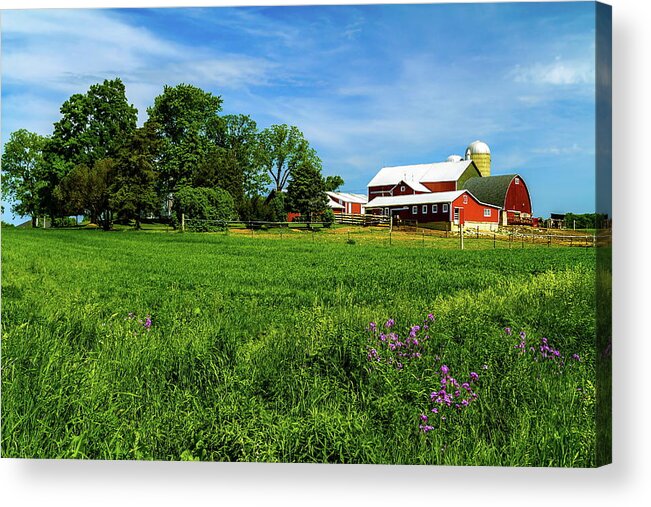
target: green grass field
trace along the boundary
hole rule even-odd
[[[381,235],[358,236],[354,243],[326,231],[291,235],[212,234],[79,230],[2,230],[2,457],[427,464],[549,466],[595,466],[595,249],[534,247],[493,249],[490,241],[464,251],[455,250],[458,240],[415,240],[389,245]],[[432,398],[442,387],[444,365],[459,384],[469,381],[475,398],[459,394],[449,407]],[[382,330],[398,332],[404,346],[393,351],[367,328],[372,321]],[[405,346],[411,325],[431,325],[415,332],[420,344]],[[543,336],[559,355],[540,355]],[[401,350],[418,351],[420,357],[397,356]],[[525,349],[518,348],[520,330],[526,333]],[[383,323],[395,318],[395,327],[388,330]],[[368,360],[373,348],[382,360]]]

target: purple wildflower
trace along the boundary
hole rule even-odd
[[[479,378],[478,374],[476,372],[472,372],[471,371],[470,376],[471,381],[477,381]]]
[[[394,326],[395,323],[394,319],[390,319],[385,323],[385,327],[388,328],[390,328]]]
[[[510,327],[506,327],[504,330],[507,335],[510,336],[512,335],[512,329]]]
[[[448,366],[444,365],[442,365],[441,368],[441,372],[446,375],[449,373],[449,369]]]
[[[577,360],[575,361],[579,361],[581,360],[579,355],[575,353],[575,354],[572,355],[572,359]]]

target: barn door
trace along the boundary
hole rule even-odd
[[[465,222],[464,217],[464,208],[462,207],[454,207],[453,220],[454,225],[460,225],[458,224],[464,225]]]

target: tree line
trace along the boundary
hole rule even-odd
[[[301,131],[296,126],[276,125],[260,130],[251,116],[240,114],[222,115],[222,98],[188,84],[166,86],[147,111],[147,118],[141,128],[137,126],[137,109],[128,102],[124,84],[117,78],[92,85],[85,94],[73,94],[60,108],[61,117],[53,126],[52,134],[45,137],[21,128],[11,134],[2,154],[2,194],[4,202],[11,201],[13,213],[31,216],[34,226],[37,216],[50,216],[52,223],[72,215],[83,215],[108,231],[114,222],[131,223],[140,228],[142,218],[147,216],[168,217],[174,222],[183,213],[200,218],[284,221],[288,211],[299,212],[309,220],[329,212],[325,190],[337,190],[344,183],[340,176],[322,177],[322,162]]]

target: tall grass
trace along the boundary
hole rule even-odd
[[[52,231],[2,230],[2,455],[8,457],[434,464],[481,465],[586,466],[595,465],[595,259],[592,250],[534,248],[506,250],[461,251],[378,244],[373,246],[329,241],[290,241],[234,235],[107,233],[96,231]],[[396,319],[396,329],[408,330],[431,312],[436,317],[421,355],[398,369],[368,360],[369,323]],[[430,393],[439,387],[442,364],[461,379],[477,371],[476,401],[443,421],[430,417],[433,431],[420,431],[421,415],[432,407]],[[567,358],[563,369],[533,359],[516,347],[521,329],[532,341],[545,337]],[[581,361],[568,360],[575,353]]]

